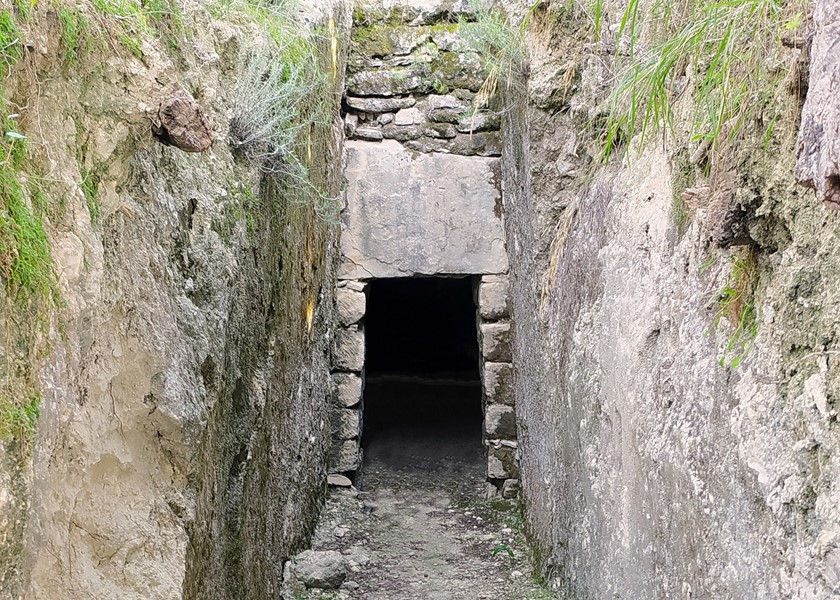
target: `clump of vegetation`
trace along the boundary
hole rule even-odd
[[[692,94],[694,108],[690,124],[690,139],[707,145],[712,153],[723,145],[731,145],[754,129],[754,124],[766,122],[761,132],[773,125],[775,116],[767,113],[778,85],[787,73],[780,52],[785,38],[795,40],[806,9],[805,0],[782,2],[775,0],[686,0],[654,3],[649,15],[640,15],[640,0],[631,0],[621,19],[617,37],[629,43],[629,59],[617,58],[619,70],[618,82],[610,96],[610,111],[602,137],[602,158],[607,163],[616,148],[638,134],[640,143],[663,127],[674,127],[674,102],[684,93]],[[643,24],[653,24],[653,45],[648,49],[637,48]],[[596,0],[596,30],[600,29],[602,0]]]
[[[486,3],[475,0],[472,3],[472,15],[468,18],[463,16],[459,22],[459,30],[465,41],[480,57],[485,73],[486,78],[474,101],[474,108],[487,107],[496,96],[504,96],[510,89],[523,84],[527,72],[529,57],[525,37],[525,33],[528,23],[528,17],[518,26],[512,25],[509,18],[501,8],[490,6]]]
[[[754,249],[748,247],[733,256],[731,273],[726,284],[719,294],[714,324],[716,328],[724,321],[730,322],[732,329],[719,361],[721,365],[734,369],[738,367],[750,351],[758,332],[758,317],[755,302],[755,294],[758,283],[758,267]]]
[[[98,175],[92,171],[88,171],[82,174],[81,188],[85,197],[91,221],[94,225],[98,223],[101,213],[101,207],[99,201],[98,195],[100,179]]]

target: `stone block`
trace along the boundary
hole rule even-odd
[[[465,117],[462,117],[458,122],[457,130],[462,133],[471,133],[491,131],[497,131],[500,127],[500,119],[498,114],[492,113],[479,113]]]
[[[343,473],[357,470],[361,463],[361,451],[358,442],[353,439],[348,441],[338,441],[333,446],[330,458],[330,473]]]
[[[502,494],[503,498],[508,499],[512,499],[516,498],[519,494],[520,488],[520,484],[518,479],[509,479],[505,480],[502,486]]]
[[[360,410],[352,409],[339,408],[334,410],[333,417],[333,438],[336,440],[351,440],[359,437],[361,425]]]
[[[356,328],[346,329],[340,329],[336,330],[335,339],[335,353],[333,358],[334,366],[337,370],[360,372],[363,368],[365,355],[365,344],[364,333]]]
[[[365,293],[346,288],[340,288],[336,290],[336,299],[338,318],[339,324],[346,327],[356,323],[365,315],[366,300]]]
[[[498,159],[476,158],[437,153],[418,155],[396,141],[386,140],[379,144],[349,141],[346,146],[347,205],[341,237],[343,259],[338,279],[362,279],[441,274],[482,274],[507,272],[508,264],[501,218],[496,212],[500,199]]]
[[[334,550],[322,551],[307,550],[291,559],[291,570],[294,578],[308,588],[329,589],[337,589],[344,581],[347,574],[347,567],[346,560],[342,554]]]
[[[480,315],[483,319],[492,320],[509,317],[509,312],[508,304],[509,288],[507,282],[486,282],[482,280],[479,286],[479,309]]]
[[[349,408],[356,406],[360,403],[362,396],[362,380],[360,376],[350,373],[332,373],[334,400],[335,404],[342,407]]]
[[[420,112],[417,108],[413,107],[400,110],[396,113],[394,123],[398,126],[406,126],[422,124],[425,120]]]
[[[503,322],[498,323],[482,323],[480,327],[482,340],[482,354],[485,359],[489,361],[502,362],[511,362],[512,358],[511,347],[511,328],[509,323]]]
[[[513,406],[515,402],[513,388],[513,369],[510,363],[485,362],[483,370],[483,382],[485,397],[487,404],[500,404],[509,406]]]
[[[519,479],[519,467],[515,449],[500,445],[499,447],[491,446],[488,450],[488,479]]]
[[[361,140],[374,141],[380,141],[384,138],[382,130],[374,127],[365,126],[367,127],[359,127],[355,130],[354,137]]]
[[[515,412],[513,408],[509,406],[495,404],[486,406],[485,417],[485,432],[487,439],[495,440],[500,439],[517,439],[516,428]]]
[[[348,106],[359,111],[370,113],[389,113],[412,107],[416,104],[416,99],[412,97],[384,98],[363,98],[348,96],[346,99]]]

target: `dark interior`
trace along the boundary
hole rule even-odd
[[[472,277],[459,278],[407,278],[375,280],[369,284],[365,323],[366,345],[363,445],[366,474],[375,468],[450,472],[482,464],[482,417],[475,306]]]

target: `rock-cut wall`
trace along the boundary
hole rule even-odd
[[[609,167],[599,165],[596,125],[607,119],[615,56],[622,6],[605,8],[600,46],[587,37],[587,13],[542,5],[531,16],[526,35],[532,61],[527,91],[512,103],[505,121],[505,203],[513,303],[515,390],[526,517],[544,575],[562,597],[572,599],[637,598],[830,599],[840,590],[840,438],[836,413],[840,389],[840,320],[840,216],[819,200],[833,201],[837,117],[817,97],[808,114],[803,156],[816,157],[802,169],[821,196],[797,186],[794,172],[798,123],[808,66],[802,43],[788,42],[773,57],[790,75],[772,89],[781,114],[770,134],[729,154],[727,189],[691,167],[698,144],[680,136],[681,118],[692,99],[684,93],[674,115],[675,128],[615,152]],[[822,2],[811,68],[815,93],[825,93],[837,67],[815,63],[835,60],[825,49],[839,41],[829,2]],[[727,299],[749,286],[755,291],[747,302],[756,316],[745,345],[731,322]],[[740,224],[747,234],[723,240],[713,232]],[[697,178],[686,191],[686,172]]]
[[[178,17],[174,31],[134,28],[126,36],[139,35],[136,47],[123,48],[117,32],[134,17],[114,18],[90,3],[39,3],[30,17],[15,13],[25,50],[3,84],[6,103],[17,113],[16,128],[28,140],[28,172],[43,176],[49,202],[62,209],[43,213],[61,298],[43,329],[46,350],[36,365],[41,392],[40,415],[29,458],[23,457],[23,484],[0,495],[5,503],[13,493],[18,528],[3,540],[1,598],[68,599],[278,598],[284,559],[307,544],[326,489],[326,456],[329,448],[330,360],[338,235],[332,206],[340,189],[341,136],[337,118],[350,11],[340,4],[312,8],[311,24],[326,31],[317,52],[328,116],[304,131],[299,141],[315,194],[301,198],[299,180],[292,184],[231,142],[229,123],[248,86],[267,81],[248,60],[273,43],[265,26],[278,16],[244,2],[208,6],[172,5]],[[189,154],[153,134],[164,116],[158,105],[179,89],[193,97],[208,122],[212,148]],[[98,27],[80,31],[78,53],[69,65],[65,29],[70,17]],[[272,118],[252,101],[246,119]],[[300,20],[288,31],[303,32],[310,21]],[[100,27],[112,37],[96,37]]]

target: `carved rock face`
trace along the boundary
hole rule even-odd
[[[193,97],[185,91],[180,90],[175,92],[162,102],[159,109],[159,117],[160,125],[155,132],[162,143],[174,146],[186,152],[204,152],[212,146],[212,133],[209,122],[201,108]]]

